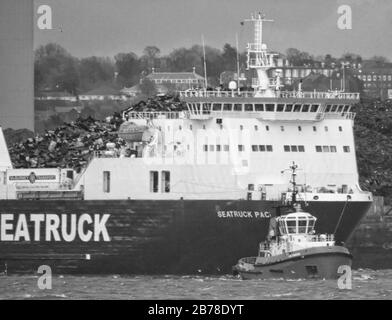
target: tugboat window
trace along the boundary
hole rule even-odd
[[[319,105],[312,105],[310,111],[311,112],[317,112]]]
[[[232,104],[224,104],[223,107],[223,111],[231,111],[232,107]]]
[[[245,111],[249,112],[253,112],[253,105],[251,104],[245,104]]]
[[[263,104],[255,104],[255,110],[256,112],[260,112],[264,111],[264,107]]]
[[[325,112],[330,112],[331,108],[331,105],[327,105],[326,110],[325,108]]]
[[[296,104],[294,107],[293,113],[294,112],[300,112],[301,108],[301,105],[300,104]]]
[[[214,103],[213,106],[213,111],[221,111],[222,109],[222,104],[220,104]]]
[[[275,110],[275,104],[266,104],[266,111],[269,112],[274,112]]]
[[[310,107],[310,105],[303,105],[302,112],[308,112]]]
[[[234,104],[234,111],[242,111],[242,104]]]
[[[277,107],[277,112],[283,112],[284,108],[285,105],[283,104],[278,104]]]
[[[293,105],[291,104],[287,104],[285,110],[285,112],[291,112],[293,107]]]

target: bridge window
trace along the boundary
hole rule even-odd
[[[280,126],[281,131],[283,132],[284,130],[284,126]]]
[[[291,152],[298,152],[298,147],[294,145],[292,145],[291,148]]]
[[[329,146],[323,146],[323,152],[329,152],[330,151]]]
[[[273,104],[266,104],[265,107],[265,111],[272,112],[276,111],[275,110],[275,105]]]
[[[303,145],[299,145],[301,146],[298,146],[298,151],[301,152],[305,152],[305,149]]]
[[[258,131],[258,126],[256,124],[254,127],[255,132],[256,131]]]
[[[337,108],[337,112],[342,112],[344,107],[343,105],[339,105],[338,110]]]
[[[291,112],[293,107],[293,105],[291,104],[287,104],[285,110],[285,112]]]
[[[268,130],[269,132],[269,126],[268,125],[265,127],[267,132]]]
[[[302,112],[308,112],[310,107],[310,105],[303,105],[302,110]]]
[[[325,126],[324,128],[327,133],[328,131],[328,126]]]
[[[277,107],[277,112],[283,112],[284,108],[285,105],[283,104],[278,104]]]
[[[203,150],[206,152],[208,152],[208,145],[203,145]]]
[[[325,112],[330,112],[331,108],[331,105],[327,105],[326,110],[325,108]]]
[[[234,104],[234,111],[242,111],[242,104]]]
[[[345,105],[343,112],[348,112],[350,107],[350,105]]]
[[[349,153],[350,151],[350,147],[348,146],[343,146],[343,150],[345,153]]]
[[[224,151],[227,152],[228,152],[230,148],[229,149],[229,145],[224,145]]]
[[[258,146],[256,145],[252,145],[252,151],[254,152],[258,152]]]
[[[310,111],[311,112],[317,112],[319,107],[319,105],[312,105]]]
[[[342,126],[339,126],[339,131],[342,132],[343,131]]]
[[[266,146],[264,145],[259,145],[259,151],[261,152],[265,152],[266,150]]]
[[[330,146],[330,152],[335,153],[337,152],[337,150],[336,146]]]
[[[150,171],[150,192],[157,193],[158,191],[158,175],[159,177],[158,171]]]
[[[242,132],[243,129],[243,125],[240,125],[240,129]]]
[[[103,174],[103,192],[106,193],[110,193],[110,171],[104,171]]]
[[[322,152],[322,147],[320,146],[316,146],[316,152]]]
[[[161,188],[162,192],[167,193],[171,192],[170,191],[170,171],[162,171],[162,183]]]
[[[264,105],[262,104],[255,104],[255,110],[256,112],[260,112],[264,111]]]
[[[317,131],[317,127],[315,126],[313,126],[313,131],[316,132]]]
[[[222,104],[218,103],[214,103],[213,106],[213,111],[221,111],[222,109]]]
[[[300,126],[298,126],[298,131],[302,132],[300,131],[302,131],[302,127]]]
[[[245,104],[245,111],[248,112],[253,112],[253,104]]]
[[[243,145],[238,145],[238,151],[241,152],[245,151],[245,146]]]
[[[290,152],[290,146],[288,145],[284,145],[284,151],[286,152]]]
[[[333,105],[331,109],[331,112],[336,112],[338,106],[337,105]]]
[[[272,145],[266,145],[266,148],[267,152],[272,152],[273,150],[273,149]]]
[[[210,145],[209,147],[209,151],[212,152],[214,152],[215,148],[215,146],[214,145]]]
[[[216,145],[216,151],[219,152],[221,151],[221,145]]]

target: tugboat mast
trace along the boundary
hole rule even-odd
[[[292,184],[293,188],[292,196],[291,197],[292,205],[294,206],[297,202],[297,198],[298,190],[296,182],[296,177],[297,173],[296,172],[298,168],[298,164],[297,166],[294,161],[293,163],[290,167],[291,171],[292,171],[292,175],[290,183]]]

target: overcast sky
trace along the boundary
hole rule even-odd
[[[245,43],[253,36],[250,26],[241,27],[240,21],[250,17],[250,12],[262,10],[276,22],[267,24],[265,31],[265,40],[271,49],[283,52],[291,46],[317,55],[329,53],[339,56],[346,52],[354,52],[366,57],[382,54],[392,60],[392,0],[386,0],[170,0],[34,0],[36,7],[41,4],[49,4],[53,10],[53,25],[64,30],[42,31],[35,27],[35,46],[49,42],[58,42],[74,55],[81,57],[93,55],[112,56],[117,53],[130,51],[140,54],[146,45],[157,45],[165,55],[174,48],[187,47],[200,42],[203,33],[207,45],[220,48],[227,42],[235,45],[235,33],[239,34],[241,51],[245,49]],[[353,17],[353,30],[341,30],[337,28],[338,7],[343,4],[351,5]]]

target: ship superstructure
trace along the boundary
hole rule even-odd
[[[187,109],[172,112],[123,112],[124,122],[118,134],[126,141],[126,146],[119,151],[111,144],[106,152],[95,154],[85,169],[78,174],[71,169],[12,169],[0,162],[0,194],[1,214],[51,214],[54,221],[45,222],[50,231],[42,244],[29,251],[34,241],[27,241],[14,252],[13,241],[0,241],[0,261],[16,259],[20,252],[29,254],[25,261],[34,261],[34,257],[55,252],[61,261],[61,253],[68,252],[73,255],[88,255],[91,259],[86,270],[137,272],[143,270],[150,272],[190,272],[194,270],[228,270],[238,255],[254,251],[253,244],[261,241],[268,231],[269,218],[275,215],[276,207],[290,198],[292,192],[287,174],[281,168],[294,161],[304,170],[298,174],[298,199],[303,201],[306,211],[317,216],[319,232],[334,233],[341,242],[346,240],[371,204],[372,195],[359,189],[353,130],[354,114],[350,108],[359,101],[359,93],[335,92],[304,92],[300,87],[295,91],[282,91],[279,78],[268,79],[267,70],[274,66],[274,58],[263,42],[262,29],[265,18],[259,13],[250,19],[255,25],[255,41],[248,45],[248,67],[256,70],[257,79],[253,81],[254,90],[247,92],[236,90],[225,91],[191,90],[178,92]],[[88,225],[105,221],[105,227],[97,228],[108,237],[74,239],[83,246],[73,246],[73,241],[66,241],[53,230],[61,229],[63,224],[72,225],[72,219],[64,220],[53,217],[66,214],[86,215],[82,221],[75,219],[75,223]],[[17,220],[15,216],[7,232],[16,237]],[[192,263],[196,261],[203,261],[203,267]],[[180,259],[183,264],[174,263],[173,258]],[[105,263],[108,259],[114,263],[109,266]]]

